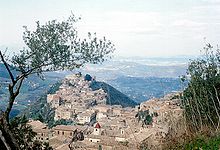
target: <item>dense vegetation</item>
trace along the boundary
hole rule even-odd
[[[209,127],[211,130],[218,131],[220,126],[220,71],[220,54],[218,49],[215,51],[211,45],[207,44],[204,48],[205,52],[204,56],[196,60],[191,61],[189,65],[187,75],[190,76],[190,81],[187,88],[184,91],[183,96],[183,106],[185,109],[187,121],[190,125],[190,129],[196,131],[202,130],[204,126],[205,127]]]
[[[195,149],[210,150],[219,150],[220,142],[220,138],[219,136],[211,137],[207,137],[207,136],[205,137],[201,136],[203,137],[198,137],[190,141],[189,141],[182,145],[178,145],[174,147],[176,148],[170,148],[173,149],[178,149],[191,150]]]
[[[182,119],[182,123],[181,128],[178,129],[178,132],[183,132],[179,136],[177,132],[167,137],[168,142],[165,147],[167,149],[184,149],[188,150],[195,149],[199,149],[210,150],[208,149],[218,150],[220,147],[219,129],[220,123],[220,60],[220,53],[219,48],[215,49],[208,43],[204,48],[205,54],[201,57],[195,60],[191,60],[188,67],[187,74],[180,79],[184,82],[186,79],[190,78],[188,85],[183,92],[182,96],[182,107],[185,111],[184,112],[184,119]]]
[[[25,112],[20,115],[25,115],[29,118],[31,118],[35,120],[39,120],[45,123],[46,123],[51,127],[53,126],[55,122],[54,121],[54,116],[55,114],[54,109],[50,108],[49,104],[47,102],[47,94],[54,94],[59,88],[61,84],[62,83],[58,82],[52,86],[48,91],[48,92],[43,95],[34,103],[24,111]]]
[[[42,142],[34,139],[34,137],[38,134],[33,131],[31,126],[27,124],[28,122],[28,117],[27,119],[24,115],[22,116],[18,116],[10,120],[11,128],[12,131],[15,135],[16,139],[17,139],[20,146],[21,150],[33,149],[34,150],[43,150],[41,149],[48,150],[52,150],[52,147],[49,146],[49,143],[45,142]],[[4,144],[3,142],[2,144],[0,140],[0,149],[3,150],[5,149]]]
[[[151,114],[150,115],[149,110],[145,110],[143,111],[142,109],[140,112],[139,110],[135,117],[136,119],[137,117],[138,122],[141,122],[142,123],[142,127],[145,125],[151,125],[153,121],[153,117],[159,115],[157,113]]]
[[[117,90],[115,88],[104,82],[101,82],[96,81],[92,82],[90,86],[93,90],[97,90],[101,88],[105,91],[106,94],[107,92],[107,104],[112,105],[121,105],[123,107],[133,107],[138,104],[137,103],[124,94]]]

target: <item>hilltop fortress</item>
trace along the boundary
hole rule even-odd
[[[96,150],[100,147],[105,150],[116,149],[120,150],[127,149],[137,149],[141,142],[147,139],[147,140],[152,141],[151,144],[159,146],[168,133],[170,124],[166,121],[172,117],[173,119],[181,117],[183,111],[179,105],[179,100],[172,95],[169,95],[160,99],[152,99],[142,103],[134,108],[130,107],[123,107],[119,105],[106,105],[107,95],[103,89],[92,90],[90,86],[91,82],[95,82],[93,78],[89,75],[83,76],[80,74],[74,74],[76,75],[67,76],[63,81],[58,91],[54,94],[47,95],[47,103],[49,103],[50,107],[55,109],[54,121],[62,119],[72,121],[72,125],[58,125],[49,130],[46,125],[37,121],[30,121],[29,123],[37,134],[36,139],[48,142],[53,148],[63,150],[68,149],[69,146],[74,147],[76,149],[83,149]],[[76,131],[83,137],[79,140],[73,141],[73,138]]]

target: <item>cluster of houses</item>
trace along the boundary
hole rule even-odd
[[[89,109],[95,105],[104,104],[106,103],[106,93],[101,89],[97,90],[93,90],[89,87],[93,79],[92,78],[88,80],[80,74],[75,74],[73,75],[68,76],[63,80],[62,84],[59,89],[55,94],[48,94],[47,97],[47,103],[49,103],[52,108],[55,108],[55,114],[54,121],[62,119],[71,120],[79,124],[84,124],[89,123],[93,121],[95,121],[95,113],[93,110]]]
[[[66,78],[58,91],[54,94],[48,95],[47,100],[51,107],[55,108],[55,115],[54,120],[65,119],[74,121],[74,125],[58,125],[49,130],[45,124],[44,124],[39,121],[30,120],[29,124],[33,127],[33,129],[37,134],[36,139],[45,142],[49,142],[50,146],[57,150],[62,150],[69,149],[69,145],[75,149],[82,149],[97,150],[99,147],[106,150],[115,149],[121,150],[126,149],[137,149],[139,144],[146,139],[150,139],[159,143],[163,141],[161,140],[165,137],[169,130],[169,125],[165,122],[167,115],[171,112],[177,117],[182,114],[182,110],[178,105],[178,100],[170,100],[170,98],[158,99],[152,99],[142,103],[134,108],[129,107],[123,108],[118,105],[106,105],[106,93],[101,89],[94,92],[89,86],[92,81],[88,81],[80,75],[73,75]],[[144,126],[141,124],[135,116],[139,111],[143,111],[148,110],[150,114],[158,113],[158,115],[153,117],[152,123]],[[73,140],[76,136],[76,132],[81,134],[83,138],[79,140]]]

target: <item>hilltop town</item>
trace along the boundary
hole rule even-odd
[[[152,142],[150,144],[159,146],[169,132],[170,128],[169,129],[170,124],[167,120],[172,116],[172,119],[179,118],[183,112],[179,105],[178,95],[168,95],[160,99],[153,99],[143,102],[135,107],[123,107],[119,105],[106,105],[107,94],[103,89],[93,90],[90,86],[92,82],[96,82],[94,78],[89,75],[74,74],[66,77],[56,93],[47,95],[47,103],[55,110],[54,121],[62,120],[60,119],[71,121],[71,125],[58,125],[50,129],[49,129],[47,125],[39,121],[30,120],[29,123],[37,134],[36,139],[43,142],[49,142],[50,146],[57,150],[62,150],[69,149],[69,147],[76,149],[84,149],[97,150],[98,148],[106,150],[111,149],[137,149],[141,142],[147,139]]]

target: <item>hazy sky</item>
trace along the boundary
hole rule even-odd
[[[21,48],[25,45],[22,40],[23,24],[33,29],[35,25],[35,21],[39,20],[42,24],[51,19],[63,19],[68,17],[71,13],[71,11],[77,16],[81,16],[82,20],[78,24],[80,35],[84,36],[88,31],[97,33],[99,37],[105,36],[115,43],[117,50],[114,55],[125,56],[162,56],[185,55],[193,55],[198,54],[204,45],[204,37],[206,37],[206,41],[210,42],[215,45],[220,44],[220,0],[0,0],[0,48],[8,47],[10,49]]]

